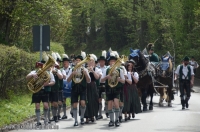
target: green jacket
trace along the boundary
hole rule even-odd
[[[157,54],[155,53],[153,53],[150,57],[150,59],[149,57],[150,62],[159,62],[159,58]]]

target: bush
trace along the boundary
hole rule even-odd
[[[39,52],[31,53],[26,52],[23,50],[16,48],[18,47],[13,46],[11,47],[3,45],[0,44],[0,69],[0,97],[3,98],[7,98],[8,100],[9,96],[11,96],[15,95],[19,93],[27,92],[28,90],[26,85],[27,83],[25,78],[28,73],[32,70],[35,69],[35,64],[39,59]],[[62,53],[64,53],[64,49],[62,45],[58,43],[51,43],[51,50],[55,52]]]

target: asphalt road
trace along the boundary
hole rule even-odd
[[[78,127],[74,127],[73,124],[74,124],[74,120],[69,113],[69,110],[67,111],[68,119],[59,121],[56,125],[57,125],[57,129],[47,129],[41,128],[43,132],[49,131],[54,132],[93,132],[101,132],[99,131],[105,132],[109,131],[122,132],[173,132],[200,132],[200,86],[200,79],[196,79],[195,82],[194,90],[196,91],[195,93],[191,93],[191,98],[189,101],[189,108],[184,110],[181,109],[182,107],[180,103],[180,99],[179,96],[175,95],[175,99],[172,103],[172,107],[168,107],[166,102],[164,103],[164,107],[159,107],[158,104],[159,98],[158,96],[154,96],[154,107],[153,111],[149,111],[138,114],[136,114],[135,118],[123,123],[118,127],[108,127],[109,120],[110,119],[105,117],[105,113],[104,115],[104,119],[96,121],[96,122],[85,125],[79,125]],[[19,129],[17,130],[12,130],[12,132],[37,132],[41,130],[31,130]]]

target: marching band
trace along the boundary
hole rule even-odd
[[[87,124],[96,120],[103,119],[102,112],[102,98],[105,102],[104,108],[105,112],[107,118],[111,118],[108,124],[109,127],[114,126],[118,127],[122,121],[122,114],[124,114],[124,121],[128,121],[131,117],[134,118],[136,114],[141,112],[141,108],[140,99],[138,94],[138,90],[136,85],[139,80],[139,74],[133,69],[136,63],[133,59],[125,60],[125,61],[121,58],[117,52],[110,49],[108,55],[105,50],[101,52],[102,54],[98,59],[95,54],[90,54],[86,56],[85,52],[81,51],[81,55],[71,55],[69,58],[67,54],[63,54],[62,57],[57,53],[52,52],[52,58],[56,61],[46,70],[42,72],[48,72],[49,78],[42,81],[43,87],[37,92],[33,93],[32,98],[32,103],[35,103],[35,111],[37,119],[36,125],[39,126],[41,125],[40,118],[40,102],[43,102],[44,108],[44,123],[47,124],[52,122],[57,122],[60,120],[67,119],[66,109],[67,107],[66,102],[66,98],[71,98],[71,109],[70,113],[74,120],[74,126],[82,125]],[[39,69],[47,67],[46,63],[49,58],[47,54],[43,54],[43,61],[40,61],[43,65],[39,67],[36,67],[36,70],[29,73],[26,78],[29,80],[30,78],[34,78],[35,80],[40,77],[38,73]],[[187,68],[185,68],[183,74],[177,70],[176,73],[176,79],[180,73],[181,75],[186,74]],[[186,104],[186,107],[188,107],[188,102],[190,95],[189,92],[185,100]],[[32,84],[36,85],[41,82],[41,80]],[[183,100],[183,95],[184,93],[182,89],[181,98]],[[185,105],[183,101],[181,102],[184,110]],[[64,114],[61,118],[61,110],[62,110]],[[191,69],[191,75],[194,75],[192,68]],[[79,112],[80,120],[78,120],[78,114]],[[154,59],[157,57],[154,55]]]

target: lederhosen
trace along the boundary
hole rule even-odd
[[[77,103],[79,98],[78,98],[80,95],[80,100],[86,100],[86,86],[87,84],[85,76],[84,76],[82,81],[81,82],[76,84],[73,80],[72,78],[72,83],[71,98],[71,104],[76,103]]]
[[[58,102],[58,92],[60,88],[60,84],[61,86],[60,81],[60,80],[56,74],[53,74],[55,79],[55,83],[51,88],[50,98],[51,102]]]
[[[120,90],[122,86],[122,83],[118,82],[117,86],[116,86],[112,88],[108,85],[108,81],[107,79],[105,84],[106,88],[106,100],[108,101],[116,99],[114,98],[120,99]],[[106,75],[108,75],[110,69],[109,67],[106,71]],[[120,69],[117,69],[119,73],[120,73]]]
[[[46,86],[44,87],[39,91],[37,93],[33,93],[32,96],[32,103],[48,102],[49,102],[49,92],[51,91],[51,87],[50,86]]]
[[[188,70],[187,76],[186,77],[183,73],[183,65],[181,65],[179,71],[179,81],[180,85],[179,83],[180,91],[181,94],[180,97],[183,98],[185,93],[184,90],[185,89],[188,99],[190,96],[190,91],[191,93],[190,87],[191,73],[191,69],[189,65],[187,66]],[[182,79],[182,76],[184,76],[184,79]]]

